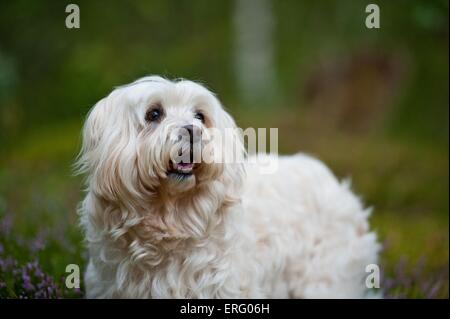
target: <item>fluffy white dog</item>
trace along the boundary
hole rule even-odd
[[[311,157],[299,154],[288,157],[265,156],[264,160],[278,161],[278,168],[274,174],[262,174],[257,164],[220,161],[207,162],[193,160],[192,149],[204,143],[193,137],[197,133],[214,128],[232,140],[227,146],[214,142],[210,146],[213,152],[227,154],[234,152],[243,154],[244,149],[241,136],[234,130],[236,124],[214,95],[202,85],[186,80],[171,81],[152,75],[118,88],[95,105],[89,114],[83,129],[83,146],[77,163],[79,171],[87,175],[87,194],[80,206],[80,213],[90,257],[84,281],[88,298],[327,298],[366,297],[366,266],[376,262],[379,248],[375,234],[369,231],[368,219],[369,213],[351,191],[347,183],[340,183],[322,163]],[[189,161],[175,161],[173,150],[183,151],[190,149]],[[181,138],[180,129],[188,130],[189,140]]]

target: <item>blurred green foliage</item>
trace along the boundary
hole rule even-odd
[[[421,287],[431,281],[429,289],[439,283],[435,296],[448,298],[448,104],[448,0],[376,1],[381,9],[381,29],[369,30],[364,27],[366,1],[272,1],[274,24],[274,60],[277,88],[276,98],[267,100],[267,105],[246,102],[239,96],[233,59],[235,52],[233,21],[234,1],[75,1],[81,9],[81,29],[65,29],[65,6],[73,1],[18,1],[0,2],[0,193],[0,219],[11,213],[14,217],[15,234],[32,238],[43,228],[64,231],[68,243],[62,246],[59,240],[51,241],[38,256],[45,270],[58,278],[64,273],[65,265],[72,262],[83,264],[81,237],[77,227],[76,205],[81,197],[81,180],[72,176],[70,166],[80,146],[79,132],[85,115],[91,106],[114,87],[148,74],[160,74],[170,78],[183,77],[203,82],[216,93],[242,127],[278,127],[281,153],[304,151],[320,157],[341,177],[351,176],[355,189],[374,210],[372,222],[386,248],[382,258],[384,274],[396,283],[389,294],[395,297],[428,297]],[[26,262],[31,258],[23,249],[5,247],[19,260]],[[407,260],[401,275],[396,268],[401,260]],[[417,261],[424,259],[422,273],[417,274]],[[402,275],[410,280],[394,280]]]
[[[2,2],[0,6],[0,89],[2,127],[9,136],[1,141],[6,142],[21,135],[24,130],[70,119],[81,119],[90,107],[113,87],[133,80],[147,74],[160,74],[170,77],[184,77],[202,81],[217,92],[227,106],[233,109],[245,108],[238,95],[233,70],[233,1],[167,1],[78,1],[81,13],[81,29],[65,29],[65,7],[70,1],[19,1]],[[381,11],[381,29],[369,30],[364,27],[366,1],[339,1],[285,1],[273,1],[272,8],[274,18],[275,64],[280,91],[279,98],[270,108],[296,107],[295,113],[302,114],[303,87],[314,71],[314,67],[333,58],[337,66],[347,57],[362,50],[381,55],[396,56],[406,73],[389,106],[385,130],[409,138],[448,143],[448,117],[448,0],[420,1],[378,1]]]

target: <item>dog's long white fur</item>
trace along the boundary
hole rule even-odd
[[[366,297],[368,291],[365,285],[366,265],[376,263],[379,249],[375,234],[369,230],[368,211],[351,191],[347,182],[340,183],[320,161],[303,154],[277,158],[268,154],[266,160],[279,160],[277,173],[261,175],[256,164],[202,164],[194,176],[184,181],[172,180],[167,176],[169,157],[167,150],[169,132],[192,121],[194,108],[201,108],[209,126],[222,130],[235,127],[235,123],[214,95],[202,85],[186,80],[169,81],[152,75],[118,88],[95,105],[89,114],[83,129],[83,145],[77,162],[78,172],[86,174],[86,195],[79,209],[90,257],[84,280],[87,298],[325,298]],[[163,106],[165,117],[158,125],[146,122],[145,115],[149,106],[156,102]],[[232,136],[235,146],[244,151],[240,136]]]

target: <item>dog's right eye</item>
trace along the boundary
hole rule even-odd
[[[161,112],[162,113],[160,109],[151,109],[153,110],[149,110],[146,115],[146,121],[151,122],[153,122],[159,120],[161,116]]]

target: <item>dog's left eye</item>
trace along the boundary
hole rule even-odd
[[[198,119],[203,123],[205,122],[205,118],[203,114],[204,113],[198,112],[196,112],[194,116],[194,118]]]
[[[148,111],[146,115],[146,120],[150,122],[157,121],[161,116],[161,110],[157,109],[153,109],[153,110]]]

